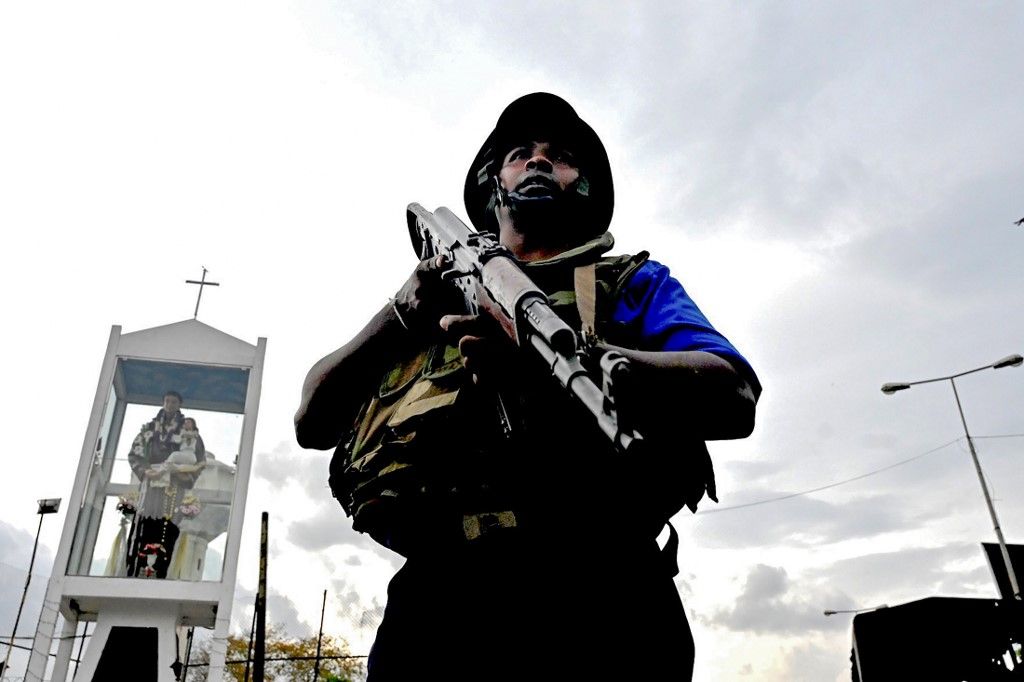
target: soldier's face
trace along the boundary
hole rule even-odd
[[[166,413],[170,415],[176,414],[180,410],[181,402],[176,396],[168,395],[163,398],[163,408]]]
[[[558,144],[544,141],[532,141],[513,146],[505,155],[499,175],[499,179],[504,189],[509,192],[515,192],[525,197],[536,198],[547,196],[555,196],[563,192],[579,179],[580,171],[576,164],[572,151]]]

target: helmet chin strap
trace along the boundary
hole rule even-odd
[[[593,202],[589,191],[590,187],[588,179],[581,175],[571,186],[555,195],[527,196],[515,191],[506,190],[502,185],[499,176],[492,176],[492,184],[494,197],[497,207],[505,207],[516,224],[519,231],[534,231],[538,229],[545,233],[554,226],[558,235],[570,242],[584,241],[595,236],[588,227],[592,220]]]
[[[493,187],[492,190],[496,198],[497,206],[502,207],[509,207],[509,200],[508,193],[501,184],[501,179],[496,175],[492,175],[491,179]]]
[[[508,208],[513,211],[529,211],[549,206],[554,209],[565,209],[574,205],[586,211],[590,200],[589,191],[589,182],[586,177],[581,176],[574,182],[570,188],[553,195],[530,196],[522,194],[515,190],[509,191],[504,188],[498,176],[492,176],[492,183],[498,206]]]

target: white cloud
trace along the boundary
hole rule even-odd
[[[785,665],[782,679],[798,682],[845,682],[850,678],[851,664],[849,660],[843,661],[841,656],[837,655],[834,642],[829,642],[825,645],[813,642],[794,646],[785,652]]]
[[[784,568],[757,564],[751,570],[734,606],[723,609],[713,614],[709,619],[709,623],[738,631],[748,631],[759,634],[794,634],[807,635],[815,631],[840,629],[846,626],[839,620],[824,618],[821,604],[847,602],[849,598],[834,588],[825,589],[802,582],[793,583]]]

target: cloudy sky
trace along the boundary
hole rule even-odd
[[[322,590],[330,590],[328,625],[342,633],[351,615],[379,604],[398,559],[354,532],[326,489],[326,454],[302,451],[292,442],[291,419],[307,366],[349,338],[398,287],[416,261],[405,234],[404,207],[410,201],[462,211],[461,184],[468,162],[505,104],[522,93],[546,89],[568,98],[601,135],[612,159],[618,198],[612,229],[621,251],[649,250],[672,269],[710,318],[751,359],[765,386],[754,436],[744,441],[712,444],[722,504],[676,518],[682,538],[680,586],[697,640],[696,680],[848,680],[849,616],[824,617],[821,611],[898,603],[932,595],[996,596],[979,544],[994,537],[948,383],[884,397],[882,382],[933,377],[979,366],[1024,350],[1024,226],[1022,139],[1024,7],[1017,3],[544,3],[519,3],[367,3],[0,4],[0,215],[5,313],[0,410],[5,454],[0,492],[0,634],[8,634],[35,530],[35,499],[69,495],[110,324],[132,331],[192,317],[195,291],[183,283],[206,267],[222,286],[205,294],[199,319],[247,341],[270,339],[238,589],[247,605],[255,583],[259,511],[271,515],[272,620],[315,630]],[[959,385],[971,431],[980,436],[1024,434],[1024,368],[966,376]],[[1024,437],[976,441],[1008,541],[1024,542]],[[38,575],[47,576],[64,514],[44,524]],[[850,479],[920,455],[919,459],[856,481],[778,502],[729,509]]]

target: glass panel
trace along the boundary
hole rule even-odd
[[[78,512],[78,522],[67,569],[69,574],[89,573],[93,550],[97,543],[100,523],[104,515],[105,495],[104,489],[114,463],[116,444],[121,427],[121,418],[124,412],[124,403],[117,399],[113,386],[108,393],[100,429],[87,475],[83,502]]]
[[[114,395],[127,392],[120,362],[118,372],[105,420],[103,444],[98,447],[79,520],[69,573],[94,576],[220,581],[235,479],[235,467],[244,417],[227,401],[217,402],[194,390],[198,406],[222,405],[230,411],[190,408],[190,394],[173,386],[144,395],[135,390],[128,401]],[[166,372],[161,363],[147,362],[141,369],[137,359],[132,371],[158,376]],[[188,366],[187,377],[197,381],[204,378],[206,366]],[[176,393],[160,397],[164,405],[154,404],[154,395],[173,390],[185,396],[179,405]],[[213,377],[224,375],[224,368],[209,368]],[[179,364],[173,366],[179,375],[184,375]]]

